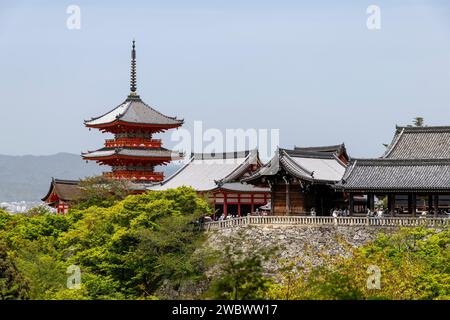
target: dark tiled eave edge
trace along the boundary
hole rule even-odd
[[[438,193],[450,193],[450,185],[448,189],[438,188],[440,189],[424,188],[394,188],[390,189],[382,188],[346,188],[340,184],[336,184],[335,187],[336,190],[344,192],[363,193],[373,192],[386,193],[394,193],[398,194],[405,193],[405,194],[412,193],[429,194]]]
[[[437,158],[439,159],[400,159],[382,158],[366,159],[363,158],[359,159],[352,159],[350,166],[356,165],[359,166],[372,166],[376,167],[383,166],[432,166],[430,165],[444,166],[442,165],[450,166],[450,158],[448,159],[443,158],[443,159]]]

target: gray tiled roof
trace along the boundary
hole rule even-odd
[[[346,166],[338,159],[334,153],[315,151],[291,150],[280,148],[270,162],[263,166],[253,175],[242,180],[249,182],[254,181],[265,176],[274,176],[282,169],[297,178],[309,181],[322,182],[336,182],[342,179]]]
[[[150,190],[163,190],[175,188],[182,186],[192,186],[195,190],[204,192],[214,190],[222,187],[239,191],[262,191],[250,186],[246,186],[239,183],[235,184],[236,180],[245,172],[249,165],[253,164],[255,157],[259,161],[257,149],[251,151],[211,154],[193,154],[188,163],[161,184],[149,187]]]
[[[124,122],[140,124],[147,124],[164,125],[175,126],[183,124],[183,120],[176,119],[175,117],[169,117],[157,111],[148,105],[139,98],[138,97],[132,98],[129,97],[126,101],[104,115],[84,121],[87,126],[95,126],[112,123],[113,122],[119,120]]]
[[[450,190],[450,159],[415,159],[409,160],[387,159],[361,159],[353,160],[348,168],[341,182],[336,185],[337,188],[346,191],[422,191],[428,190],[439,191]]]
[[[392,141],[383,155],[382,158],[396,159],[450,159],[450,126],[435,126],[433,127],[397,127]]]

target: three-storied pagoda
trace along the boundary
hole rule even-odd
[[[135,182],[159,182],[164,180],[163,172],[154,172],[154,167],[158,165],[164,165],[173,160],[181,158],[179,154],[170,150],[163,148],[161,140],[153,139],[153,135],[174,128],[179,128],[184,121],[164,115],[143,102],[137,93],[136,80],[136,60],[135,41],[133,40],[131,59],[131,78],[130,93],[124,102],[104,115],[84,121],[87,128],[96,128],[103,132],[108,132],[114,134],[114,139],[107,139],[103,148],[82,154],[83,159],[95,161],[102,165],[112,166],[112,172],[105,172],[104,175],[116,179],[126,179]]]

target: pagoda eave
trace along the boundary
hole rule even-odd
[[[169,162],[171,161],[180,159],[180,157],[156,157],[140,156],[118,155],[110,155],[112,156],[91,157],[87,156],[83,156],[84,161],[85,160],[103,161],[112,160],[129,160],[144,161],[149,162],[147,161],[158,162]]]
[[[102,131],[106,131],[115,132],[120,131],[125,128],[136,129],[150,129],[154,132],[163,132],[166,130],[179,127],[183,124],[182,120],[180,123],[172,124],[159,124],[139,123],[135,123],[118,120],[109,123],[99,124],[90,124],[87,122],[85,122],[85,126],[89,128],[93,128],[98,129]]]

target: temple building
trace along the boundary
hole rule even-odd
[[[126,100],[110,111],[100,116],[85,121],[85,127],[94,128],[104,132],[112,133],[115,138],[105,140],[103,148],[93,151],[82,153],[83,159],[95,161],[100,164],[110,166],[113,170],[104,173],[105,176],[117,179],[124,179],[139,183],[158,182],[163,181],[164,177],[163,173],[155,171],[155,166],[164,165],[173,160],[180,159],[180,154],[162,147],[162,140],[153,138],[154,134],[180,127],[184,121],[164,115],[145,103],[137,93],[136,82],[136,57],[135,42],[133,41],[131,57],[131,78],[130,93]]]
[[[313,210],[319,215],[329,215],[332,209],[342,207],[345,203],[342,192],[335,192],[334,184],[342,179],[346,168],[346,164],[349,158],[344,144],[332,146],[303,148],[297,147],[293,150],[279,148],[271,160],[251,175],[242,179],[243,182],[257,186],[270,185],[271,197],[271,207],[273,215],[297,215],[308,214]]]
[[[384,210],[391,215],[406,215],[415,216],[419,214],[437,214],[450,210],[450,127],[438,126],[429,127],[397,127],[392,140],[385,152],[380,158],[372,159],[352,159],[342,179],[336,186],[336,190],[346,192],[349,196],[349,209],[352,214],[365,214],[367,210],[374,211],[376,205],[380,207],[384,206]]]
[[[72,202],[78,200],[81,195],[81,191],[79,187],[79,180],[65,180],[52,178],[51,184],[48,192],[41,200],[51,207],[55,208],[57,213],[64,214],[68,212],[69,207]]]
[[[247,184],[240,183],[241,179],[248,177],[262,166],[257,150],[212,154],[193,154],[184,166],[166,180],[158,185],[149,187],[148,190],[165,190],[184,186],[188,186],[193,188],[201,195],[208,197],[215,207],[215,215],[226,215],[243,216],[256,211],[259,207],[267,204],[270,200],[270,189],[266,187],[259,187]]]

